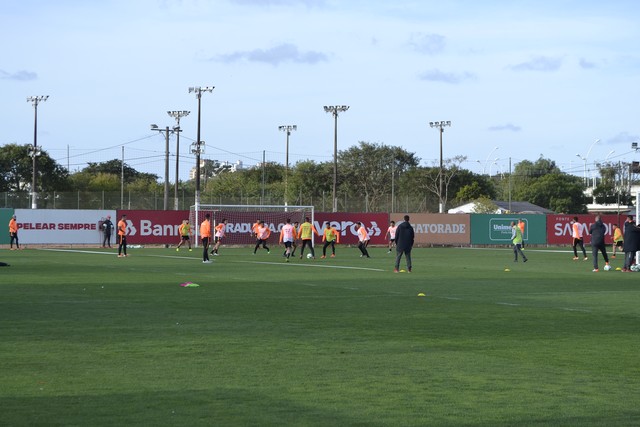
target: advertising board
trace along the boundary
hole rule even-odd
[[[47,210],[41,209],[15,209],[18,225],[18,231],[20,244],[80,244],[84,245],[101,244],[103,235],[100,229],[100,225],[106,216],[110,215],[115,219],[116,212],[112,210],[75,210],[51,209]]]

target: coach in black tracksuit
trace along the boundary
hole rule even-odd
[[[407,268],[408,273],[412,271],[412,267],[411,252],[414,242],[415,235],[414,230],[409,221],[410,217],[407,215],[404,216],[404,221],[397,226],[395,239],[397,255],[396,256],[395,267],[394,272],[398,272],[402,255],[404,254],[406,258]]]
[[[636,253],[640,248],[640,229],[634,222],[633,216],[629,215],[624,224],[624,238],[623,249],[625,257],[624,258],[624,265],[622,271],[630,271],[630,268],[633,263]]]
[[[598,254],[599,250],[602,254],[605,262],[608,265],[609,261],[606,251],[605,240],[606,228],[604,224],[601,219],[600,215],[595,216],[595,221],[590,227],[589,232],[591,236],[591,244],[592,248],[593,264],[594,272],[598,270]]]

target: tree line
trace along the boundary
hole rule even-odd
[[[337,197],[359,198],[365,201],[365,210],[372,212],[390,209],[388,201],[393,194],[395,198],[410,197],[420,202],[415,211],[438,212],[439,202],[447,209],[472,201],[478,201],[479,211],[496,209],[491,200],[527,201],[555,212],[577,213],[586,212],[585,185],[581,178],[562,172],[554,161],[541,157],[534,161],[525,160],[515,164],[511,173],[502,173],[491,176],[475,173],[462,167],[467,158],[463,155],[445,159],[442,171],[439,165],[420,165],[420,158],[403,148],[377,143],[361,142],[338,153]],[[331,198],[334,172],[333,161],[323,162],[305,160],[286,167],[278,162],[267,162],[258,166],[232,172],[204,170],[201,193],[212,195],[219,200],[260,200],[266,195],[272,203],[305,204],[322,199]],[[162,193],[164,184],[157,175],[139,172],[117,159],[96,163],[90,162],[81,170],[70,172],[43,151],[37,159],[38,192],[91,191],[119,192],[123,181],[125,191],[139,193]],[[29,193],[31,184],[32,160],[28,153],[28,145],[8,144],[0,147],[0,192]],[[620,165],[599,165],[603,176],[593,194],[603,201],[628,201],[629,191],[619,184]],[[179,182],[179,190],[191,194],[195,191],[193,180]]]

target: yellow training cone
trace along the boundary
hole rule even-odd
[[[417,297],[418,296],[419,297],[423,297],[427,296],[423,293],[418,293]]]
[[[508,268],[505,268],[504,270],[505,272],[509,272],[512,271]]]

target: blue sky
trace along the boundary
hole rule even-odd
[[[630,148],[633,141],[640,141],[640,24],[640,3],[633,1],[434,1],[240,0],[56,0],[5,1],[1,14],[0,111],[4,130],[0,144],[33,142],[33,108],[25,97],[48,94],[50,98],[38,108],[38,143],[63,165],[75,171],[89,161],[100,162],[120,157],[123,144],[126,162],[142,171],[164,174],[164,139],[148,125],[174,126],[166,110],[191,110],[191,114],[182,120],[181,151],[181,179],[194,164],[188,146],[196,137],[197,104],[189,86],[216,86],[202,98],[202,138],[206,143],[205,158],[256,164],[265,149],[267,160],[285,162],[285,134],[278,131],[278,125],[298,125],[290,140],[290,162],[306,159],[329,162],[333,154],[333,118],[322,110],[324,105],[350,105],[350,109],[339,117],[339,150],[363,141],[401,146],[421,157],[423,166],[439,162],[439,132],[429,127],[429,121],[450,120],[453,125],[444,132],[444,157],[468,156],[463,166],[476,172],[508,171],[509,157],[513,163],[542,156],[553,159],[563,170],[582,176],[585,163],[576,154],[586,155],[589,171],[595,162],[640,159]],[[171,181],[174,173],[175,139],[171,137]]]

